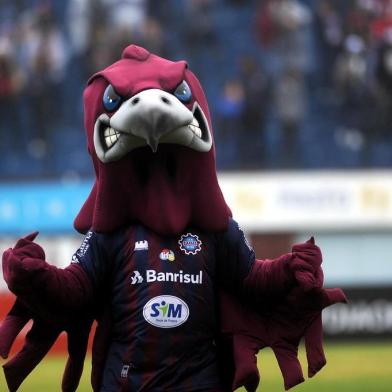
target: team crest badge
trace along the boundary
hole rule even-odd
[[[199,252],[201,251],[201,245],[202,243],[197,235],[194,235],[190,233],[188,233],[182,235],[178,243],[179,243],[180,248],[185,254],[190,255],[195,255]]]

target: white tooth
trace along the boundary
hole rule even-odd
[[[108,149],[109,148],[112,146],[112,143],[110,139],[111,139],[110,137],[106,137],[105,139],[105,143]]]
[[[115,130],[114,128],[110,127],[106,127],[104,130],[104,135],[105,143],[107,148],[111,148],[118,140],[120,137],[120,133]]]
[[[197,136],[201,138],[202,137],[202,133],[200,129],[200,128],[197,127],[191,124],[190,123],[189,127],[193,133]]]
[[[194,117],[193,116],[192,124],[196,126],[196,127],[200,127],[198,120]]]

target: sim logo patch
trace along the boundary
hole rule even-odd
[[[150,324],[159,328],[175,328],[185,323],[189,316],[189,307],[183,300],[177,297],[169,295],[162,295],[153,298],[144,305],[143,312],[144,319]]]

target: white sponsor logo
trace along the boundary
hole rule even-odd
[[[177,282],[187,284],[202,284],[203,276],[203,271],[201,271],[197,274],[193,274],[183,273],[182,269],[178,273],[168,272],[158,272],[154,270],[146,270],[146,282]]]
[[[143,315],[146,321],[152,325],[159,328],[174,328],[179,326],[186,322],[189,316],[189,307],[183,300],[177,297],[169,295],[161,295],[153,298],[145,304],[143,311]]]
[[[175,255],[173,251],[169,249],[163,249],[160,254],[159,257],[162,261],[168,260],[169,261],[174,261],[175,259]]]
[[[142,241],[137,241],[136,240],[134,249],[135,251],[148,250],[149,247],[147,239]]]
[[[127,378],[128,376],[128,374],[130,367],[129,365],[125,365],[122,367],[121,374],[121,378]]]
[[[146,270],[145,278],[141,275],[139,271],[133,271],[133,275],[131,277],[131,285],[144,283],[144,279],[147,283],[160,282],[171,282],[189,284],[203,284],[203,271],[201,271],[197,274],[184,274],[184,271],[181,270],[177,272],[158,272],[154,270]]]
[[[79,263],[79,257],[81,258],[85,255],[88,250],[90,246],[90,240],[93,235],[93,231],[89,231],[86,235],[80,247],[72,257],[72,263]]]
[[[187,284],[194,284],[201,285],[203,282],[203,271],[200,270],[198,274],[194,274],[184,273],[181,269],[178,273],[170,272],[158,272],[155,270],[146,270],[144,279],[140,272],[135,270],[131,278],[131,284],[133,285],[142,283],[144,280],[148,283],[159,282],[171,282]]]
[[[133,285],[137,283],[139,284],[143,282],[144,279],[143,278],[139,272],[138,271],[134,271],[133,274],[133,276],[131,276],[131,285]]]

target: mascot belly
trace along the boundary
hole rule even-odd
[[[21,239],[3,254],[3,274],[9,288],[18,298],[0,328],[0,356],[7,357],[15,337],[29,320],[34,319],[22,350],[3,366],[9,391],[15,391],[46,354],[61,331],[67,331],[69,356],[62,383],[62,391],[76,391],[83,367],[88,337],[93,319],[98,325],[94,338],[92,381],[94,391],[231,391],[243,385],[249,391],[255,391],[259,383],[256,354],[267,345],[273,349],[282,372],[286,390],[304,380],[297,357],[298,343],[304,337],[307,354],[309,376],[313,376],[326,364],[322,346],[321,310],[334,303],[346,301],[340,289],[324,289],[321,252],[312,238],[306,243],[293,246],[292,252],[273,260],[258,260],[225,202],[217,181],[213,132],[206,99],[199,82],[184,61],[174,62],[158,57],[133,44],[125,49],[120,60],[92,77],[84,93],[85,125],[89,152],[93,161],[96,177],[92,191],[75,220],[75,228],[86,236],[68,268],[59,269],[46,262],[43,249],[34,241],[36,233]]]

